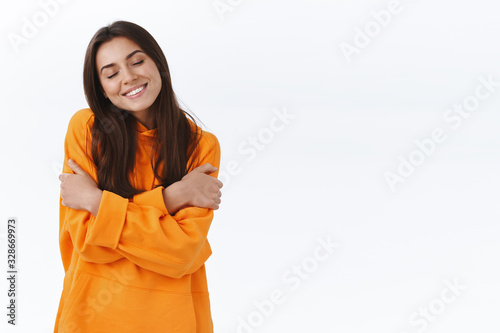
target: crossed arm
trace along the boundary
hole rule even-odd
[[[163,200],[168,212],[173,216],[181,207],[188,206],[194,206],[216,210],[221,202],[221,193],[220,189],[223,185],[221,181],[205,174],[216,172],[217,168],[208,163],[206,163],[194,169],[181,180],[163,189]],[[85,210],[97,217],[103,191],[98,188],[97,184],[91,176],[79,165],[74,161],[69,158],[68,165],[75,174],[67,173],[63,173],[58,176],[61,183],[61,191],[62,205],[77,210]]]
[[[200,151],[201,160],[199,166],[187,174],[182,180],[167,187],[159,186],[154,189],[140,193],[129,200],[109,191],[101,191],[95,182],[96,176],[88,161],[85,145],[86,137],[82,138],[82,133],[87,133],[81,122],[70,123],[65,142],[65,162],[63,166],[63,173],[58,177],[61,181],[60,214],[60,244],[65,268],[71,260],[68,256],[74,248],[83,260],[96,263],[108,263],[125,258],[144,268],[168,276],[176,278],[196,271],[212,253],[206,237],[213,218],[213,210],[218,209],[220,202],[222,182],[217,179],[220,156],[220,148],[216,137],[208,132]],[[69,162],[70,158],[76,162],[72,166]]]

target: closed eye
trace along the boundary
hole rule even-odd
[[[138,65],[143,63],[145,61],[143,60],[140,61],[133,64],[134,65]],[[110,79],[117,75],[118,73],[118,72],[110,76],[108,76],[108,79]]]

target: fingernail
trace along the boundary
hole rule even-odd
[[[75,162],[71,159],[69,159],[68,161],[69,163],[73,163]]]

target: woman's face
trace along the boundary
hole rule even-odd
[[[96,62],[98,74],[103,90],[105,96],[117,107],[130,112],[142,122],[148,123],[151,119],[152,115],[149,114],[148,109],[156,99],[159,94],[161,87],[161,76],[155,63],[147,54],[143,52],[137,44],[131,40],[125,37],[116,37],[111,40],[102,44],[99,48],[96,55]]]

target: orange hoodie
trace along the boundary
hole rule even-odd
[[[59,243],[65,273],[63,288],[55,323],[54,333],[114,333],[166,332],[207,333],[213,331],[208,288],[204,263],[212,253],[207,237],[214,213],[212,209],[188,206],[171,215],[165,206],[162,192],[163,188],[154,176],[150,163],[151,151],[151,141],[156,129],[149,130],[136,120],[138,140],[135,171],[130,177],[133,186],[146,191],[128,199],[109,191],[103,191],[97,217],[84,210],[76,210],[63,206],[60,199]],[[75,173],[68,167],[68,159],[72,159],[97,181],[95,166],[92,161],[90,147],[94,113],[88,108],[77,111],[71,118],[65,139],[63,173]],[[200,160],[194,167],[207,163],[219,168],[220,160],[220,147],[216,136],[204,130],[200,143]],[[218,170],[210,176],[218,177]],[[195,125],[188,119],[193,129]]]

